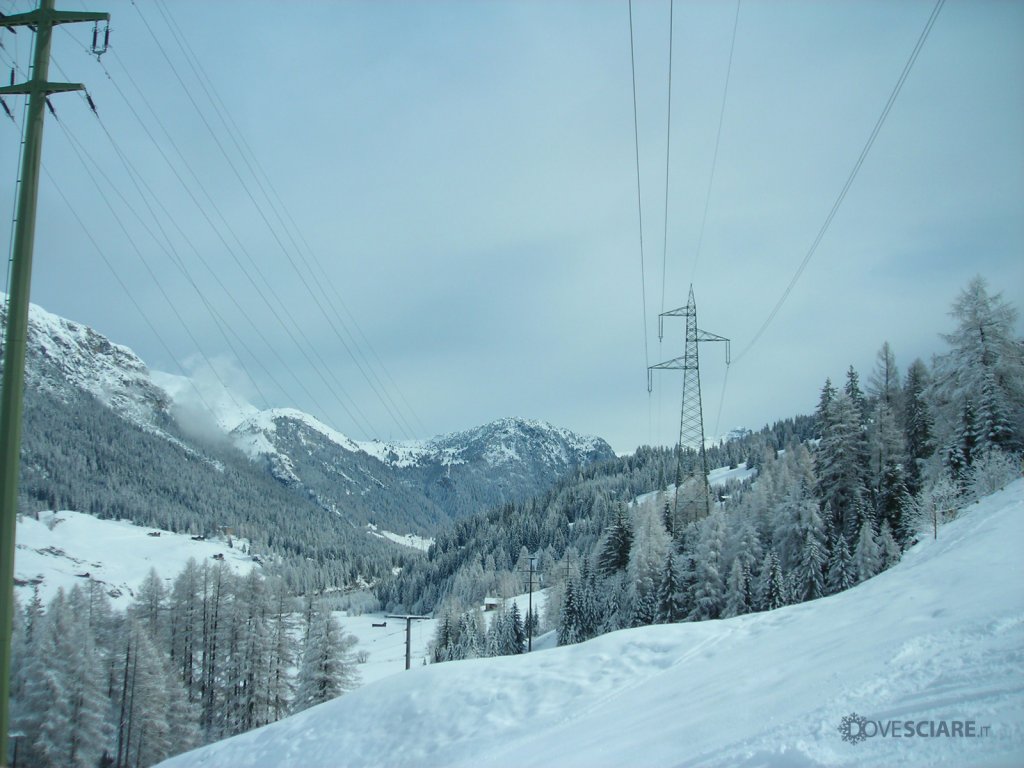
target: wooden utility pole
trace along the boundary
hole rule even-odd
[[[53,25],[74,22],[109,22],[109,14],[54,10],[54,0],[40,0],[39,9],[4,17],[0,22],[6,28],[30,26],[36,33],[31,77],[27,82],[0,88],[0,95],[27,94],[29,98],[21,164],[21,177],[16,213],[4,348],[2,391],[0,395],[0,766],[8,766],[8,750],[11,635],[13,619],[13,582],[21,427],[30,288],[43,131],[46,102],[48,94],[85,89],[82,84],[47,82]]]
[[[425,620],[430,618],[429,616],[413,615],[387,615],[386,618],[391,618],[404,619],[406,623],[405,666],[406,671],[411,668],[411,624],[413,620]]]
[[[532,641],[535,628],[533,620],[533,615],[532,596],[534,583],[533,580],[534,575],[538,573],[535,569],[536,556],[529,556],[529,569],[525,572],[529,574],[528,600],[527,631],[528,647],[527,652],[532,652]]]

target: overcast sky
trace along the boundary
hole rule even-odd
[[[645,273],[641,274],[628,3],[622,2],[190,2],[183,0],[66,2],[59,6],[111,11],[111,49],[99,64],[85,52],[92,25],[68,25],[55,34],[51,80],[84,81],[98,106],[102,126],[76,93],[52,96],[61,124],[47,118],[32,301],[130,346],[155,370],[206,373],[209,365],[255,405],[300,407],[356,439],[426,437],[512,416],[542,419],[608,440],[618,452],[646,443],[673,444],[677,438],[681,373],[660,372],[649,396],[645,366],[683,354],[683,322],[671,319],[659,344],[657,313],[683,305],[692,281],[701,328],[732,339],[733,358],[748,347],[806,254],[855,164],[933,8],[933,2],[742,2],[727,97],[722,108],[736,4],[675,2],[667,229],[664,213],[670,3],[636,0],[633,8]],[[1024,3],[948,0],[833,225],[775,320],[727,374],[721,344],[700,348],[707,434],[811,412],[826,376],[839,380],[852,363],[866,381],[883,340],[891,342],[901,368],[942,350],[950,304],[976,273],[1020,309],[1024,303]],[[12,210],[20,131],[0,125],[0,210]],[[28,63],[30,32],[4,35],[0,61]],[[713,186],[708,194],[720,114],[723,118]],[[8,14],[29,4],[3,2]],[[8,99],[20,120],[23,102]]]

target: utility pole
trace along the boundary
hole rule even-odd
[[[386,618],[404,619],[406,622],[406,640],[405,669],[408,670],[411,668],[411,624],[413,620],[426,620],[430,618],[429,616],[415,615],[387,615]]]
[[[730,362],[730,339],[697,329],[696,310],[693,289],[691,284],[687,306],[659,314],[659,341],[663,336],[664,317],[684,317],[686,322],[685,348],[684,356],[648,367],[648,392],[653,390],[652,371],[656,369],[684,370],[680,425],[680,433],[677,451],[677,465],[673,528],[679,530],[679,497],[684,481],[682,458],[687,447],[691,445],[696,454],[695,458],[690,464],[687,476],[696,480],[697,486],[693,497],[684,502],[683,524],[694,521],[710,514],[709,489],[707,479],[708,470],[705,447],[699,369],[698,343],[703,342],[725,342],[726,364]]]
[[[532,603],[533,581],[533,577],[537,572],[535,569],[536,556],[529,556],[529,570],[524,572],[529,573],[528,602],[528,613],[527,617],[528,637],[528,652],[532,652],[532,637],[534,629]]]
[[[31,77],[27,82],[0,88],[0,95],[27,94],[29,98],[21,164],[21,178],[17,205],[4,348],[2,391],[0,395],[0,766],[8,766],[8,746],[11,636],[13,617],[13,580],[22,410],[31,274],[45,109],[49,93],[84,90],[83,84],[47,82],[53,26],[64,23],[109,21],[109,13],[59,11],[54,9],[54,0],[41,0],[37,10],[3,17],[0,24],[10,29],[28,26],[35,29],[35,42]]]

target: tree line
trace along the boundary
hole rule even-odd
[[[345,633],[332,614],[311,598],[295,599],[281,578],[267,579],[257,570],[238,576],[222,563],[200,565],[192,558],[168,588],[156,572],[151,570],[127,611],[114,610],[101,584],[93,581],[60,592],[44,607],[37,593],[27,605],[16,608],[12,647],[11,709],[17,765],[145,768],[183,751],[255,728],[341,695],[358,684],[354,636]]]
[[[699,520],[677,520],[671,453],[649,448],[603,477],[597,468],[532,506],[513,508],[458,527],[450,540],[441,537],[428,559],[440,576],[446,562],[457,566],[421,590],[451,609],[472,612],[480,589],[522,591],[512,556],[534,555],[550,589],[542,629],[557,630],[560,643],[578,642],[610,630],[649,624],[724,618],[817,598],[844,590],[891,566],[923,530],[935,536],[938,525],[963,505],[1019,476],[1024,436],[1024,345],[1014,334],[1015,310],[978,279],[971,282],[952,307],[957,329],[943,336],[950,348],[928,364],[916,359],[901,376],[890,344],[883,343],[865,388],[852,365],[840,387],[826,380],[809,430],[765,430],[740,442],[748,467],[757,468],[756,480],[713,491],[711,515]],[[471,538],[479,532],[495,536],[497,546],[480,548]],[[470,644],[447,654],[455,659],[474,652]],[[693,486],[682,487],[678,497],[697,492]],[[660,492],[633,502],[654,487]]]

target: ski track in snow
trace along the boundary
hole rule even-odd
[[[432,665],[389,677],[284,721],[166,761],[167,768],[210,766],[588,766],[739,766],[765,768],[816,766],[1024,766],[1024,569],[1018,547],[1024,539],[1024,479],[1004,491],[967,508],[959,519],[941,528],[938,541],[922,540],[892,569],[840,595],[767,612],[718,621],[650,627],[616,632],[579,645],[536,652],[530,655]],[[978,738],[876,737],[854,745],[842,740],[838,724],[852,712],[874,721],[972,721],[991,732]]]

